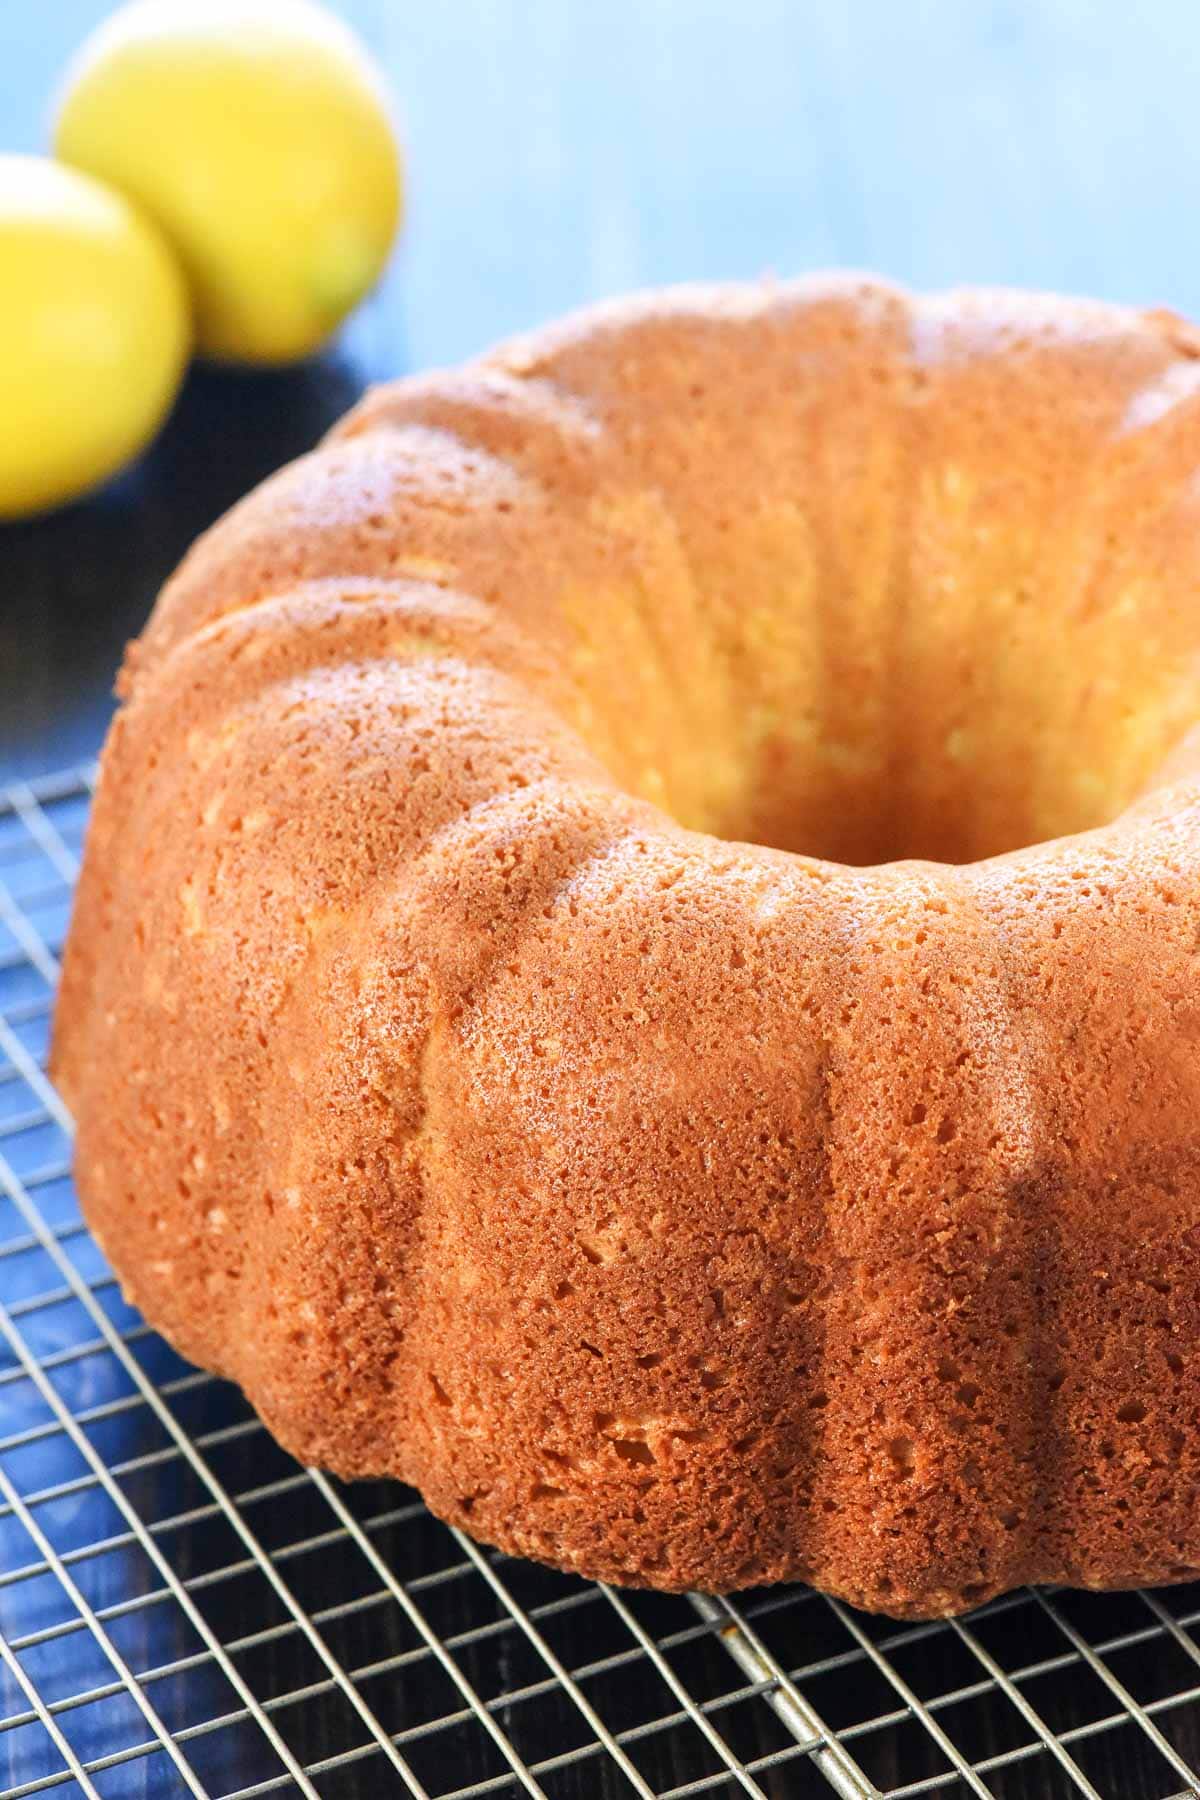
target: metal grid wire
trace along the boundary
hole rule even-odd
[[[1002,1800],[1200,1795],[1200,1585],[1118,1597],[1020,1592],[959,1621],[905,1626],[868,1618],[798,1586],[722,1600],[625,1594],[487,1552],[432,1519],[412,1492],[384,1482],[344,1487],[287,1459],[233,1388],[187,1366],[132,1312],[80,1217],[69,1177],[70,1117],[44,1075],[53,986],[90,795],[89,770],[0,789],[0,1793],[117,1797],[406,1794],[449,1800],[519,1793],[569,1800],[630,1794],[667,1800],[702,1794],[888,1796],[973,1794]]]

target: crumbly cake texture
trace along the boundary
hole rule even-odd
[[[317,449],[252,493],[192,549],[129,655],[99,783],[58,1005],[52,1069],[79,1121],[77,1171],[88,1217],[130,1296],[188,1357],[239,1382],[289,1450],[347,1476],[391,1474],[415,1485],[437,1513],[490,1543],[614,1582],[717,1590],[794,1577],[900,1617],[953,1613],[1027,1580],[1113,1587],[1200,1575],[1200,771],[1200,338],[1173,316],[1000,291],[919,298],[865,277],[671,291],[583,314],[463,367],[376,390]]]

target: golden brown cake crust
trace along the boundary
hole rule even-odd
[[[718,1589],[794,1577],[895,1615],[951,1613],[1026,1580],[1113,1586],[1195,1577],[1200,1567],[1200,764],[1193,730],[1200,641],[1200,381],[1195,334],[1168,315],[998,292],[915,298],[878,281],[849,277],[666,293],[587,313],[460,369],[373,392],[319,449],[259,488],[192,549],[130,655],[102,768],[59,999],[52,1069],[79,1121],[77,1173],[88,1216],[130,1295],[188,1356],[239,1381],[285,1446],[343,1474],[394,1474],[482,1540],[615,1582]]]

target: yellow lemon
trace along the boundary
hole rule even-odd
[[[124,199],[93,180],[44,158],[0,154],[0,518],[14,518],[67,500],[105,479],[147,443],[170,406],[188,356],[190,331],[186,290],[176,263],[158,234]]]
[[[401,160],[380,78],[348,28],[310,0],[132,0],[97,29],[68,73],[53,136],[58,156],[125,191],[160,227],[184,265],[191,289],[200,349],[220,358],[265,363],[289,362],[316,349],[373,284],[386,263],[401,211]]]

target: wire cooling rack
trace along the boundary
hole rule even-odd
[[[344,1487],[284,1456],[235,1389],[185,1365],[128,1305],[80,1217],[69,1175],[70,1117],[44,1075],[53,988],[90,796],[90,770],[0,789],[0,1793],[80,1794],[114,1800],[294,1794],[352,1800],[407,1793],[445,1800],[523,1793],[567,1800],[726,1794],[865,1797],[969,1794],[1019,1800],[1085,1795],[1141,1800],[1200,1794],[1200,1585],[1117,1597],[1021,1592],[958,1621],[908,1626],[871,1619],[798,1586],[731,1599],[623,1594],[485,1551],[432,1519],[411,1491],[383,1482]]]

